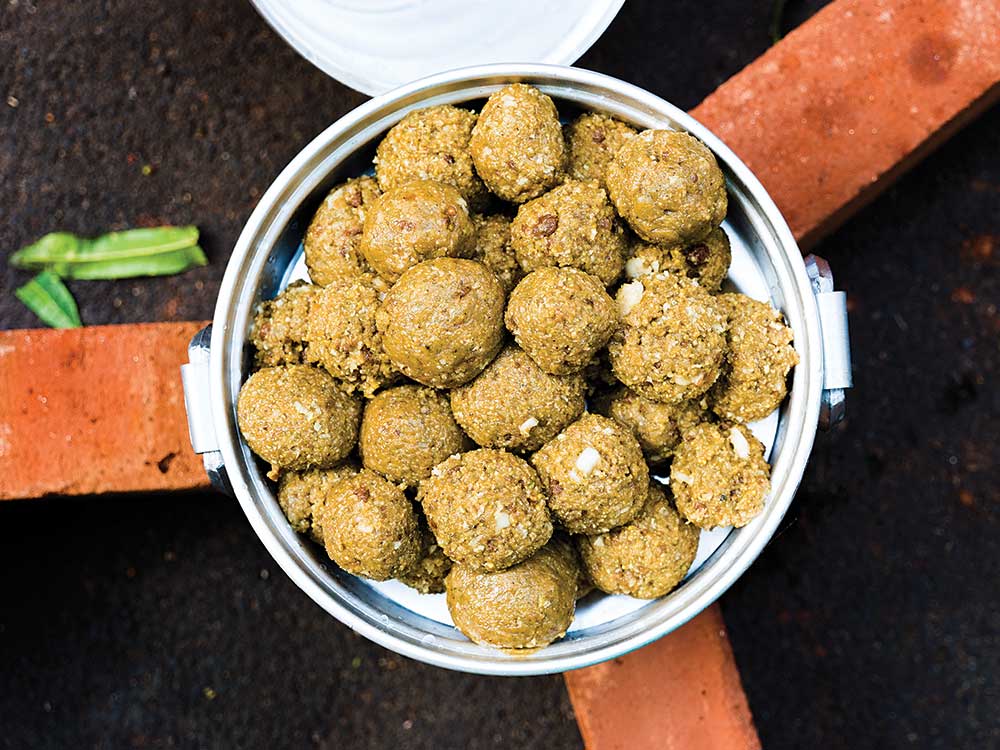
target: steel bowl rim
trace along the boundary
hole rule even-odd
[[[600,663],[646,645],[682,625],[716,600],[745,571],[771,539],[792,500],[807,463],[816,432],[822,386],[822,346],[819,320],[805,267],[790,229],[760,182],[719,138],[689,115],[647,91],[603,74],[572,67],[538,64],[498,64],[465,68],[438,74],[405,85],[362,104],[328,127],[296,155],[269,187],[250,216],[234,248],[221,285],[213,323],[210,369],[211,401],[226,408],[214,408],[213,419],[223,458],[235,493],[256,534],[282,569],[307,595],[344,624],[380,645],[412,658],[446,668],[491,675],[530,675],[561,672]],[[782,286],[788,308],[794,304],[801,330],[796,332],[798,351],[806,353],[794,376],[804,378],[804,388],[792,387],[788,438],[794,439],[779,490],[774,490],[763,513],[742,531],[732,534],[698,573],[707,572],[693,589],[681,589],[683,603],[650,627],[632,627],[630,635],[585,652],[541,658],[512,659],[497,652],[496,658],[449,654],[424,642],[409,640],[364,619],[325,591],[296,560],[257,507],[247,478],[246,451],[236,432],[234,409],[225,391],[234,347],[242,352],[243,342],[229,340],[243,275],[251,261],[263,262],[272,247],[265,242],[267,232],[284,225],[297,204],[290,200],[318,168],[307,169],[331,141],[381,113],[377,120],[434,93],[494,86],[513,80],[536,81],[540,86],[604,90],[622,96],[678,124],[705,142],[745,188],[758,209],[758,219],[768,222],[786,267],[774,270],[785,277]],[[636,618],[636,622],[659,615],[658,610]],[[719,568],[719,557],[730,556],[729,565]]]

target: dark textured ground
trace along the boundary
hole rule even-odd
[[[1000,303],[1000,110],[993,109],[820,247],[851,294],[857,384],[848,423],[821,439],[785,529],[723,602],[738,662],[766,748],[1000,747],[998,502]],[[505,680],[456,675],[404,660],[358,638],[322,613],[273,566],[234,502],[208,494],[9,503],[0,509],[0,747],[575,747],[580,741],[560,678]],[[212,265],[176,279],[72,285],[88,323],[209,318],[229,248],[255,201],[278,171],[311,136],[365,98],[332,82],[297,57],[239,0],[40,3],[4,0],[0,14],[0,200],[3,254],[54,228],[86,232],[131,225],[192,222],[202,226]],[[629,80],[689,107],[768,45],[768,2],[631,2],[582,64]],[[10,295],[24,276],[3,270],[0,328],[36,325]],[[792,24],[814,6],[792,2]]]

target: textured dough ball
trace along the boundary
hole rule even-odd
[[[319,514],[325,548],[331,559],[347,572],[374,580],[385,580],[396,577],[413,568],[421,558],[422,545],[417,516],[411,502],[400,489],[375,472],[364,469],[334,484],[327,501],[322,506]]]
[[[470,148],[476,169],[489,189],[504,200],[519,203],[532,199],[559,183],[563,177],[566,155],[559,115],[551,98],[532,86],[516,83],[507,86],[491,95],[483,107],[472,133]]]
[[[649,473],[639,444],[628,430],[613,420],[594,414],[585,414],[533,455],[532,462],[548,490],[550,511],[568,532],[575,534],[599,534],[631,521],[640,510],[647,497]]]
[[[399,374],[385,353],[375,319],[380,300],[379,293],[363,277],[341,279],[331,283],[313,296],[308,318],[308,336],[310,343],[307,355],[309,361],[320,364],[350,392],[359,391],[368,398],[380,388],[396,379]]]
[[[475,249],[471,257],[481,262],[495,274],[507,293],[514,288],[523,276],[523,272],[517,260],[510,238],[510,230],[511,220],[502,214],[472,216],[476,232]]]
[[[302,364],[306,357],[308,316],[311,302],[320,288],[304,282],[297,282],[290,285],[272,300],[262,302],[257,311],[251,333],[251,343],[255,349],[255,364],[257,368],[291,364]]]
[[[448,397],[430,388],[414,385],[403,385],[380,392],[366,405],[360,427],[359,450],[364,466],[383,475],[393,482],[412,487],[430,475],[432,468],[453,454],[460,452],[467,446],[467,440],[453,418]]]
[[[425,385],[440,388],[455,387],[471,380],[494,358],[502,344],[505,297],[503,289],[495,275],[479,262],[469,260],[442,258],[419,264],[405,273],[386,296],[376,316],[378,328],[383,336],[383,346],[391,361],[407,376]]]
[[[451,457],[434,468],[430,477],[420,483],[418,497],[433,533],[447,556],[456,562],[477,570],[502,570],[526,559],[549,540],[553,530],[542,486],[536,473],[527,462],[502,450],[479,449]]]
[[[331,467],[347,455],[356,443],[361,407],[360,401],[342,390],[327,373],[309,365],[291,365],[260,369],[242,385],[237,404],[238,423],[243,437],[254,452],[272,465],[271,478],[277,478],[280,469],[300,470]]]
[[[707,418],[705,405],[697,401],[682,401],[668,404],[649,400],[626,388],[621,388],[610,399],[607,409],[607,415],[629,429],[639,442],[648,461],[653,465],[669,461],[684,432]]]
[[[673,245],[687,245],[701,240],[726,217],[727,197],[724,176],[711,151],[699,141],[688,134],[669,130],[646,130],[628,141],[616,154],[607,171],[606,182],[611,199],[620,214],[638,235],[648,242]]]
[[[541,648],[565,635],[573,619],[579,570],[576,556],[568,544],[560,540],[553,540],[528,559],[501,572],[481,572],[460,564],[454,566],[446,579],[447,607],[457,628],[475,643],[500,649],[525,652]]]
[[[442,257],[465,257],[472,253],[474,245],[474,229],[468,213],[468,204],[454,187],[427,180],[412,182],[385,192],[367,212],[360,249],[366,259],[382,278],[393,283],[408,269],[425,260]]]
[[[792,345],[793,333],[785,324],[781,313],[769,305],[740,294],[725,294],[718,297],[728,317],[728,350],[722,375],[709,393],[709,401],[714,412],[725,419],[746,422],[764,418],[780,405],[787,393],[787,373],[800,361]]]
[[[622,285],[616,297],[624,323],[610,341],[608,349],[614,373],[622,383],[646,398],[667,403],[696,398],[708,390],[718,377],[726,350],[726,320],[724,312],[718,301],[694,281],[669,274],[656,274]]]
[[[421,555],[416,564],[398,577],[401,582],[423,594],[436,594],[445,592],[445,579],[451,569],[453,564],[452,560],[445,555],[443,550],[427,526],[425,519],[421,519],[420,529],[421,541]]]
[[[505,316],[506,325],[524,351],[545,371],[555,375],[581,371],[607,343],[619,322],[618,307],[607,293],[601,280],[577,269],[548,267],[533,272],[523,279],[510,295]]]
[[[666,272],[695,280],[709,292],[718,292],[728,271],[732,259],[729,238],[720,226],[711,231],[705,239],[688,246],[673,246],[638,243],[631,248],[631,256],[625,265],[625,273],[631,280],[660,272]]]
[[[366,215],[381,193],[374,178],[365,176],[349,180],[333,189],[326,197],[314,216],[307,230],[304,240],[304,253],[311,280],[322,287],[339,280],[362,276],[375,277],[375,273],[359,249]]]
[[[625,233],[603,189],[591,183],[569,181],[520,207],[511,227],[511,240],[521,267],[527,273],[547,266],[574,267],[600,278],[605,285],[613,283],[621,273],[627,248]]]
[[[279,480],[277,500],[294,530],[299,533],[308,534],[315,542],[324,543],[320,520],[322,508],[331,496],[332,487],[342,479],[352,476],[358,472],[358,468],[351,464],[344,464],[330,469],[316,469],[303,472],[285,472]]]
[[[671,469],[670,482],[678,510],[687,520],[701,528],[709,529],[719,526],[744,526],[763,510],[765,498],[770,488],[770,467],[763,457],[764,447],[744,425],[703,423],[686,432],[683,442],[676,449]]]
[[[585,408],[584,381],[577,375],[558,376],[545,373],[518,347],[508,347],[473,381],[451,392],[451,404],[455,419],[472,439],[481,446],[526,451],[536,450],[579,416]]]
[[[681,517],[659,488],[650,486],[646,503],[632,522],[604,534],[588,537],[577,537],[577,543],[583,566],[588,576],[600,590],[612,594],[623,594],[645,599],[652,599],[665,595],[681,582],[695,560],[699,541],[699,530]]]
[[[605,180],[607,169],[618,150],[629,140],[637,134],[636,130],[627,124],[602,113],[587,112],[581,115],[565,128],[565,138],[569,154],[567,171],[571,179],[583,181],[594,181],[602,187],[606,187]]]
[[[440,105],[411,112],[389,130],[377,148],[375,163],[378,183],[382,190],[387,191],[417,180],[430,180],[452,186],[472,205],[481,206],[487,198],[486,188],[476,173],[469,148],[471,133],[477,119],[475,112],[448,105]]]

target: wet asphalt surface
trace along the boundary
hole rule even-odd
[[[1000,747],[998,489],[1000,393],[996,387],[1000,354],[1000,110],[994,107],[818,247],[850,294],[856,384],[847,422],[819,439],[803,485],[778,537],[721,602],[750,703],[766,748]],[[497,679],[454,674],[413,662],[368,643],[325,615],[276,568],[233,501],[208,493],[11,502],[0,509],[0,747],[322,747],[577,747],[581,743],[561,678]],[[210,266],[170,279],[71,284],[87,324],[209,318],[230,247],[256,201],[281,168],[312,136],[363,100],[298,58],[242,1],[48,3],[5,0],[0,11],[0,199],[3,255],[55,228],[90,234],[124,226],[195,223],[201,227]],[[692,106],[768,46],[769,2],[631,2],[581,64],[634,82],[684,107]],[[27,276],[3,268],[0,328],[29,327],[38,323],[10,294]],[[792,2],[787,23],[793,26],[821,4]]]

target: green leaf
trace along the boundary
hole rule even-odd
[[[195,226],[179,227],[166,226],[109,233],[93,239],[81,238],[69,233],[52,233],[12,254],[9,262],[14,267],[34,270],[49,269],[65,279],[115,279],[176,274],[208,263],[204,253],[197,245],[199,231]]]
[[[43,271],[30,281],[15,290],[16,297],[38,316],[44,323],[55,328],[77,328],[82,326],[75,300],[70,292],[58,276],[50,271]]]

